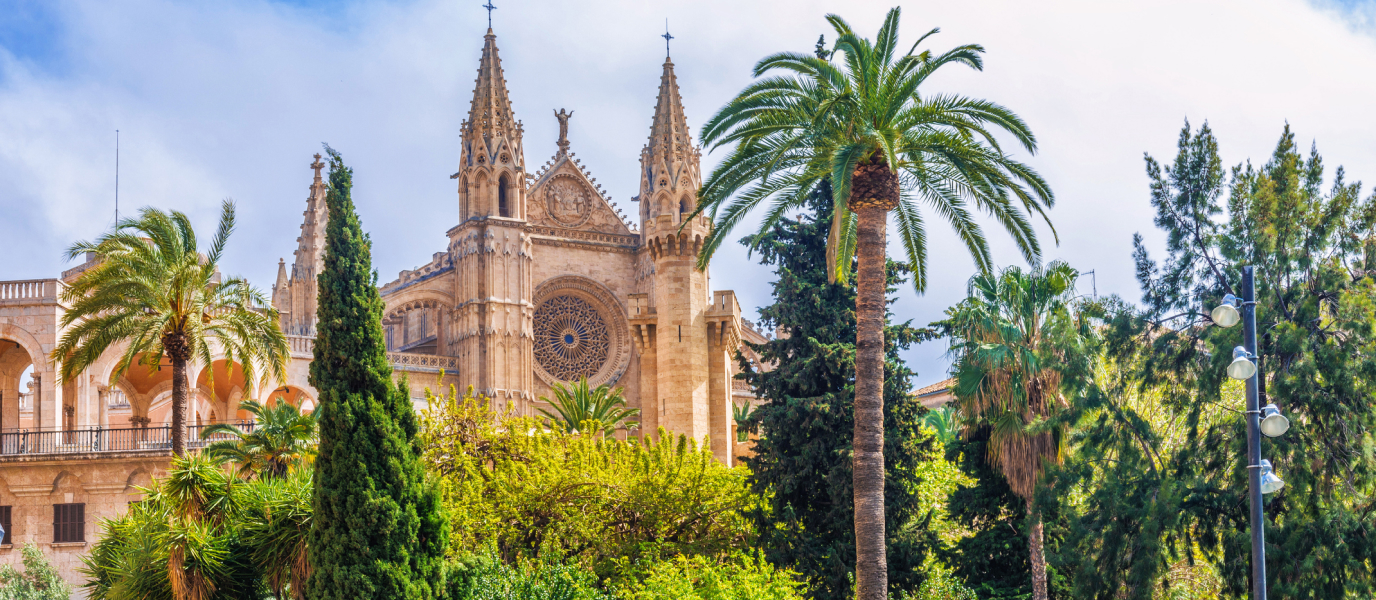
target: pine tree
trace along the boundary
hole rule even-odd
[[[781,337],[753,347],[764,362],[777,362],[777,367],[765,373],[741,358],[743,377],[765,401],[750,416],[750,425],[763,432],[755,444],[755,457],[745,459],[751,470],[751,488],[758,493],[769,493],[770,506],[755,515],[766,557],[777,566],[795,569],[811,582],[813,599],[850,599],[856,555],[851,457],[855,371],[855,288],[851,285],[828,283],[826,254],[831,192],[825,181],[813,195],[810,215],[781,221],[768,233],[743,240],[761,254],[762,263],[775,265],[774,303],[760,311],[764,326],[780,328]],[[887,325],[884,397],[886,541],[890,590],[916,590],[924,579],[921,569],[930,541],[916,495],[916,465],[935,456],[932,439],[920,429],[924,409],[908,394],[912,373],[897,355],[922,334],[904,323]],[[902,283],[902,266],[890,262],[889,285]]]
[[[319,320],[310,380],[320,394],[320,448],[315,464],[314,516],[309,541],[309,553],[313,571],[308,584],[309,597],[317,600],[362,599],[426,599],[441,596],[444,582],[443,559],[449,531],[437,489],[427,478],[419,458],[416,421],[405,382],[393,385],[381,323],[383,307],[371,265],[370,242],[362,229],[351,198],[352,170],[344,165],[339,154],[327,146],[330,162],[329,211],[323,272],[319,276]]]

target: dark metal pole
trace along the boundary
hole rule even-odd
[[[1248,452],[1248,474],[1252,555],[1253,600],[1267,600],[1267,595],[1264,538],[1264,517],[1261,488],[1261,456],[1259,422],[1259,405],[1258,384],[1261,373],[1259,367],[1252,377],[1246,380],[1247,432]],[[1241,288],[1244,347],[1253,357],[1254,364],[1259,364],[1256,339],[1256,311],[1253,266],[1244,266]]]

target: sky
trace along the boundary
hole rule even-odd
[[[119,129],[119,205],[124,214],[144,205],[184,211],[206,232],[212,231],[222,198],[236,200],[240,222],[222,270],[247,277],[265,290],[274,282],[278,258],[291,258],[305,206],[312,156],[327,142],[355,169],[355,202],[374,246],[380,283],[425,263],[446,245],[445,231],[456,224],[459,127],[467,113],[488,16],[478,0],[224,0],[0,0],[0,280],[54,277],[66,267],[64,248],[109,229],[115,212],[115,137]],[[950,66],[929,83],[927,93],[957,93],[1001,103],[1023,116],[1039,139],[1038,153],[1017,155],[1044,175],[1057,196],[1050,227],[1039,226],[1045,259],[1064,259],[1085,273],[1079,291],[1139,299],[1130,253],[1134,232],[1158,250],[1165,239],[1153,227],[1143,155],[1171,161],[1181,126],[1208,122],[1218,138],[1225,165],[1265,161],[1287,122],[1303,145],[1316,143],[1330,169],[1344,164],[1350,180],[1376,181],[1376,0],[1246,0],[1062,1],[967,0],[905,2],[900,30],[907,45],[934,26],[942,30],[926,44],[937,51],[973,42],[987,48],[983,72]],[[639,152],[646,142],[663,60],[666,18],[689,125],[694,129],[750,81],[753,62],[774,51],[809,51],[829,27],[822,17],[835,11],[872,37],[891,3],[870,1],[740,0],[570,2],[497,0],[492,19],[516,116],[524,122],[527,165],[541,165],[556,151],[555,109],[575,110],[569,135],[573,150],[625,212],[636,215]],[[897,317],[924,326],[964,296],[973,263],[948,230],[935,227],[930,238],[930,280],[924,296],[903,287],[892,307]],[[772,273],[734,243],[720,251],[711,268],[714,289],[734,289],[748,318],[770,301]],[[905,353],[921,386],[946,377],[945,343],[933,341]],[[1006,234],[991,226],[985,229],[1000,265],[1022,264]],[[704,149],[704,172],[725,151]]]

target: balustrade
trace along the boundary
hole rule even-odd
[[[172,428],[168,426],[154,427],[64,429],[8,429],[0,432],[0,459],[13,455],[38,455],[115,452],[146,450],[170,450]],[[235,439],[234,435],[227,433],[212,434],[209,438],[202,439],[201,434],[209,425],[187,426],[186,441],[188,448],[201,448],[214,441]],[[251,432],[255,422],[245,421],[233,424],[242,431]]]

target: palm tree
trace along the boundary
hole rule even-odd
[[[635,408],[627,408],[622,388],[611,389],[606,383],[591,389],[585,376],[573,384],[553,383],[552,390],[555,396],[554,401],[541,395],[540,400],[550,404],[554,408],[555,414],[539,407],[539,411],[554,422],[561,424],[566,430],[575,430],[587,421],[594,421],[598,423],[604,435],[611,435],[619,425],[629,428],[637,426],[639,422],[627,420],[639,414],[640,410]]]
[[[941,67],[954,63],[982,70],[982,46],[965,44],[939,55],[917,47],[937,30],[923,34],[906,54],[897,53],[899,8],[890,10],[874,42],[860,37],[837,15],[826,17],[838,35],[833,52],[818,51],[817,56],[787,52],[765,57],[754,68],[756,80],[708,121],[701,136],[704,147],[736,144],[703,185],[696,212],[709,212],[716,222],[698,259],[701,269],[747,213],[763,203],[767,205],[760,232],[767,231],[790,210],[802,207],[820,181],[831,180],[834,208],[828,247],[828,270],[832,280],[845,282],[853,260],[857,261],[855,419],[853,468],[857,555],[857,600],[881,600],[887,589],[884,518],[883,398],[886,236],[888,212],[896,211],[898,230],[919,294],[926,288],[927,222],[923,205],[952,226],[983,272],[992,266],[986,241],[971,208],[987,213],[1006,230],[1029,263],[1040,261],[1040,248],[1028,215],[1043,212],[1055,201],[1047,184],[1034,170],[1004,153],[994,133],[1006,133],[1029,153],[1036,151],[1035,137],[1017,114],[997,104],[955,95],[922,95],[921,86]]]
[[[751,403],[747,400],[744,404],[738,405],[733,405],[733,419],[737,427],[737,433],[736,442],[741,443],[748,441],[750,421],[750,417],[753,411]]]
[[[60,379],[69,381],[95,363],[106,350],[124,343],[123,354],[111,379],[119,377],[137,361],[151,369],[167,356],[172,363],[172,445],[175,456],[185,455],[185,427],[188,390],[187,365],[193,358],[208,366],[212,363],[212,348],[221,352],[226,360],[240,368],[247,382],[256,382],[255,373],[284,380],[289,347],[278,325],[278,315],[261,293],[242,278],[219,279],[218,264],[234,225],[234,204],[225,199],[216,235],[207,253],[198,253],[196,234],[186,214],[143,208],[136,219],[124,219],[94,242],[77,242],[66,252],[69,261],[86,252],[95,254],[97,265],[81,274],[63,293],[63,300],[72,304],[60,323],[67,330],[52,353],[52,360],[61,364]]]
[[[1078,273],[1065,263],[1055,262],[1026,272],[1012,266],[996,274],[981,274],[971,280],[969,298],[950,310],[945,325],[953,339],[955,385],[952,390],[964,418],[967,436],[982,426],[990,431],[987,456],[990,464],[1002,472],[1013,492],[1026,501],[1029,523],[1029,552],[1033,582],[1033,599],[1047,599],[1043,528],[1034,504],[1035,487],[1046,463],[1061,463],[1065,444],[1065,424],[1057,419],[1070,405],[1070,398],[1091,381],[1098,340],[1084,310],[1074,310],[1074,284]]]
[[[254,428],[246,432],[229,423],[215,423],[202,431],[201,438],[207,439],[217,434],[229,434],[235,436],[236,440],[219,440],[206,447],[206,454],[240,464],[240,475],[247,477],[256,473],[259,477],[272,479],[284,477],[293,464],[310,461],[315,452],[316,420],[315,413],[303,415],[298,408],[279,398],[271,408],[251,400],[240,404],[241,408],[255,416]]]
[[[923,418],[923,425],[932,429],[938,440],[947,445],[954,441],[959,427],[959,414],[954,406],[949,404],[930,410]]]

